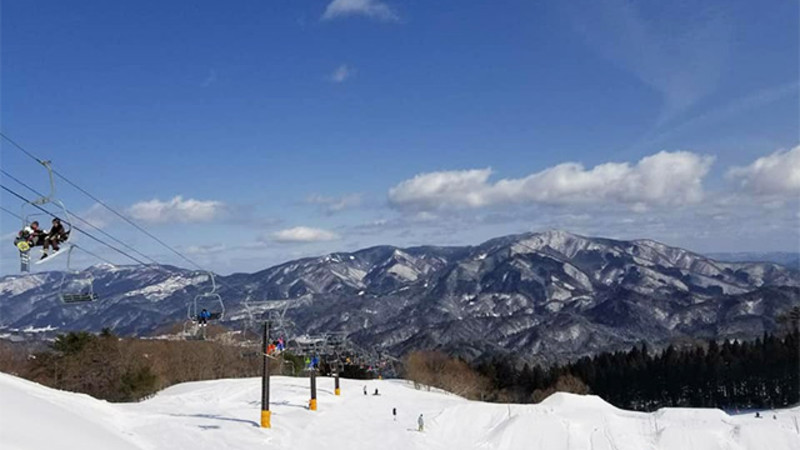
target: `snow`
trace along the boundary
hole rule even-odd
[[[54,390],[0,372],[0,441],[4,450],[39,449],[188,449],[195,450],[229,448],[301,449],[459,449],[636,450],[749,449],[800,450],[799,409],[764,414],[765,419],[755,419],[753,415],[731,416],[715,409],[664,409],[650,414],[619,410],[597,397],[557,393],[537,405],[515,405],[474,402],[439,391],[415,390],[411,384],[402,380],[364,381],[342,379],[342,396],[333,396],[333,379],[318,378],[318,412],[307,410],[308,378],[272,377],[272,429],[259,428],[260,378],[183,383],[167,389],[140,403],[112,404],[83,395]],[[416,419],[421,412],[425,417],[425,433],[416,432]],[[381,396],[361,395],[364,384],[370,393],[379,388]],[[398,421],[392,421],[391,408],[398,408]]]
[[[24,333],[46,333],[57,330],[59,328],[48,325],[44,327],[38,327],[28,326],[20,331]],[[17,331],[14,329],[9,329],[12,331]]]
[[[387,273],[393,274],[403,279],[413,281],[417,280],[419,275],[417,271],[413,268],[406,265],[401,264],[397,263],[390,267],[387,271]]]
[[[569,263],[564,263],[563,268],[566,274],[568,275],[579,284],[579,287],[585,290],[592,290],[592,286],[590,278],[576,267]]]
[[[46,275],[34,274],[35,275],[19,276],[10,276],[5,278],[0,284],[0,294],[7,296],[12,296],[19,295],[25,292],[39,287],[45,284],[48,280]]]
[[[194,277],[185,277],[181,275],[173,275],[162,282],[150,285],[140,289],[130,291],[124,294],[125,297],[143,296],[149,300],[154,301],[162,300],[172,295],[176,292],[189,286],[199,284],[205,282],[209,278],[205,275]]]
[[[573,341],[577,339],[581,336],[581,325],[575,324],[565,329],[559,330],[555,332],[552,336],[553,339],[558,342],[562,342]]]
[[[566,300],[572,297],[572,292],[575,288],[570,285],[562,282],[558,279],[552,276],[551,277],[551,284],[549,284],[547,288],[548,292],[548,297],[550,300],[561,301]]]

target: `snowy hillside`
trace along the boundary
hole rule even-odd
[[[277,449],[418,449],[643,450],[650,449],[683,450],[740,449],[800,450],[800,409],[778,411],[758,420],[751,415],[731,417],[718,410],[667,409],[648,414],[618,410],[597,397],[556,394],[538,405],[508,405],[471,402],[446,393],[419,391],[403,381],[368,381],[342,380],[343,395],[334,397],[332,379],[319,379],[319,412],[307,411],[308,380],[282,377],[272,378],[272,429],[259,428],[260,379],[219,380],[176,385],[143,402],[134,404],[111,404],[83,395],[57,391],[5,374],[0,374],[0,440],[4,450],[55,449],[107,450],[148,449],[231,449],[254,448]],[[421,412],[425,418],[425,432],[416,432],[416,419]],[[379,389],[381,396],[363,396],[362,385],[366,384],[370,392]],[[391,408],[398,408],[397,422],[392,420]]]

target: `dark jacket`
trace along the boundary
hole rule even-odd
[[[62,223],[51,227],[47,235],[48,239],[57,239],[60,241],[67,241],[68,235]]]

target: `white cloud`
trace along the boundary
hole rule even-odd
[[[733,26],[725,16],[697,7],[691,3],[670,2],[664,9],[675,16],[685,18],[678,24],[665,22],[637,3],[623,0],[590,1],[569,3],[575,11],[577,29],[585,36],[587,44],[603,56],[631,73],[662,96],[664,104],[659,122],[663,124],[696,105],[699,101],[714,91],[727,66],[732,42]]]
[[[335,240],[339,238],[339,236],[332,232],[326,230],[301,226],[286,229],[273,233],[272,237],[274,241],[285,243],[303,243],[329,241]]]
[[[224,214],[226,207],[224,203],[218,201],[206,200],[185,199],[181,196],[177,196],[165,202],[157,199],[137,203],[128,208],[128,213],[135,219],[150,223],[157,223],[176,222],[180,223],[197,222],[205,222],[213,220]]]
[[[83,219],[95,227],[103,229],[118,219],[107,209],[98,203],[94,203],[89,209],[79,215],[83,218]],[[81,221],[75,220],[76,224],[80,225]]]
[[[490,183],[491,169],[435,172],[418,175],[391,188],[389,192],[389,203],[398,208],[424,211],[463,208],[475,208],[500,204],[540,203],[549,204],[612,203],[624,204],[640,210],[650,205],[680,205],[699,202],[703,195],[702,182],[714,159],[689,152],[674,152],[662,152],[643,158],[634,165],[627,163],[604,163],[588,170],[578,163],[564,163],[518,179],[502,179],[494,183]]]
[[[378,0],[333,0],[327,7],[322,17],[322,20],[329,20],[337,18],[358,15],[364,16],[385,21],[396,21],[400,18],[388,5]]]
[[[362,202],[362,194],[349,194],[341,196],[326,196],[315,194],[310,196],[306,199],[306,203],[317,205],[319,205],[326,214],[333,214],[351,208],[358,207]]]
[[[330,74],[328,78],[330,82],[337,83],[342,83],[351,78],[355,75],[356,69],[351,67],[346,64],[341,64]]]
[[[184,252],[193,255],[201,256],[217,254],[227,250],[226,245],[222,244],[211,244],[207,245],[192,245],[183,247]]]
[[[766,156],[759,158],[746,167],[735,167],[730,169],[727,174],[728,178],[737,181],[743,189],[758,195],[775,195],[796,194],[800,193],[800,145],[790,150],[780,150]]]
[[[684,134],[688,131],[706,128],[746,113],[750,113],[769,104],[788,98],[797,97],[800,84],[797,80],[786,83],[769,87],[752,93],[746,96],[735,99],[717,108],[712,109],[691,118],[661,133],[642,139],[641,145],[651,146],[667,139]]]

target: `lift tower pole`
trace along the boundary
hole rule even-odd
[[[340,387],[340,378],[341,367],[339,363],[337,362],[335,366],[335,375],[334,373],[335,381],[335,388],[334,392],[336,396],[339,396],[341,392]]]
[[[311,398],[309,404],[309,408],[312,412],[317,410],[317,397],[316,374],[316,370],[312,365],[310,376]]]
[[[263,335],[262,349],[263,357],[262,384],[261,413],[261,419],[260,423],[262,428],[271,428],[271,413],[269,407],[269,392],[270,370],[269,358],[267,352],[269,347],[270,321],[264,322]]]

